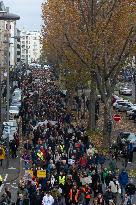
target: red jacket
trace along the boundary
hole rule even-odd
[[[85,167],[87,164],[87,158],[85,157],[81,157],[79,161],[79,163],[81,167]]]

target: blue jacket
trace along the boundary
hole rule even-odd
[[[99,155],[98,161],[99,159],[99,164],[104,164],[106,159],[105,158],[103,155]]]
[[[119,181],[120,185],[126,185],[128,182],[128,173],[126,171],[122,171],[119,176]]]
[[[129,143],[127,147],[128,154],[129,152],[130,154],[133,150],[133,144],[131,143]]]

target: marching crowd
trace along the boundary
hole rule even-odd
[[[53,79],[53,74],[48,70],[33,68],[28,76],[24,76],[20,85],[23,94],[22,97],[22,105],[20,111],[20,115],[22,122],[22,129],[24,144],[23,143],[24,151],[22,157],[24,170],[26,171],[19,183],[18,194],[16,205],[87,205],[91,204],[98,205],[120,205],[118,199],[118,198],[122,198],[122,205],[131,205],[135,191],[135,185],[128,180],[128,174],[125,169],[121,170],[118,178],[116,171],[116,160],[114,155],[111,155],[109,160],[102,152],[98,152],[93,143],[87,134],[86,129],[83,123],[74,123],[74,117],[67,108],[68,102],[68,98],[59,88],[52,79]],[[10,191],[6,189],[1,204],[6,200],[6,204],[10,203]],[[45,174],[39,178],[38,174],[39,170]],[[19,143],[15,147],[15,151],[19,144]],[[16,157],[16,152],[14,152],[14,156]]]

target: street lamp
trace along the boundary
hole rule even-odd
[[[10,44],[9,40],[10,36],[9,38],[9,34],[8,32],[7,39],[7,123],[9,120],[9,99],[10,101],[9,96],[10,96],[9,89],[9,48]],[[10,21],[15,21],[20,19],[20,16],[10,13],[2,12],[0,16],[0,21],[7,21],[7,27],[9,30],[10,26]],[[7,140],[7,167],[9,167],[9,135],[8,133]],[[1,123],[0,121],[1,125],[2,123],[2,121],[0,116]],[[0,72],[0,79],[1,77],[1,70]],[[1,89],[0,91],[1,93]],[[1,116],[1,112],[0,114]]]

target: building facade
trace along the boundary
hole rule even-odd
[[[20,42],[20,33],[16,27],[16,22],[12,22],[8,23],[5,21],[0,21],[0,64],[3,69],[6,69],[7,65],[7,58],[9,54],[9,64],[11,67],[15,67],[17,65],[17,61],[19,64],[19,56],[17,56],[17,46],[19,50],[18,43],[18,38]],[[3,2],[4,1],[0,1],[0,15],[1,15],[6,12],[7,14],[9,11],[9,7],[5,7],[5,6]],[[9,49],[8,46],[8,37],[9,39]]]
[[[16,29],[16,33],[17,39],[16,38],[17,42],[17,47],[16,51],[17,59],[17,63],[18,65],[21,61],[21,42],[20,37],[21,31],[18,29]]]
[[[40,58],[41,50],[41,46],[40,39],[41,35],[39,31],[28,31],[24,29],[21,32],[21,39],[20,37],[21,41],[21,61],[24,63],[29,64],[34,62],[38,62]]]

